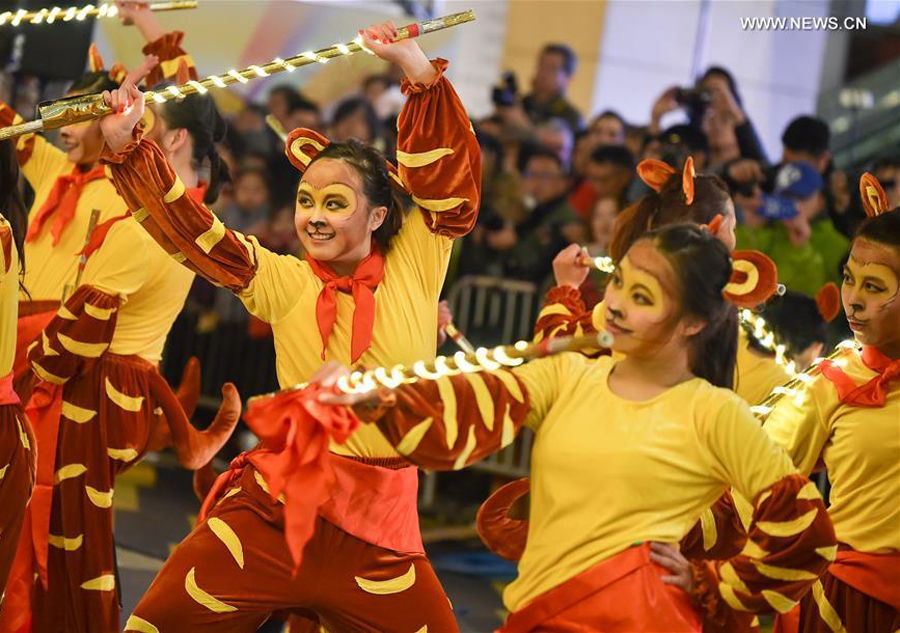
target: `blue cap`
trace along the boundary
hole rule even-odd
[[[776,173],[774,194],[797,199],[807,199],[823,188],[823,181],[818,171],[810,165],[803,163],[785,163]]]
[[[797,208],[795,199],[777,195],[762,194],[763,205],[756,211],[759,215],[768,220],[790,220],[797,216],[800,212]]]

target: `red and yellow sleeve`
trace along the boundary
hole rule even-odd
[[[714,505],[704,511],[697,522],[680,543],[680,551],[689,560],[725,560],[737,555],[742,551],[746,543],[747,535],[736,509],[730,492],[725,492]]]
[[[15,140],[16,158],[23,174],[33,188],[37,188],[45,179],[58,176],[68,165],[66,154],[35,133],[21,135]],[[23,123],[25,121],[8,105],[0,100],[0,127],[6,127]]]
[[[458,96],[450,83],[443,75],[449,63],[445,60],[439,59],[432,62],[439,75],[430,85],[418,84],[404,80],[402,88],[408,99],[398,119],[398,141],[397,158],[400,176],[425,216],[427,225],[433,233],[453,238],[467,234],[475,224],[480,201],[481,161],[480,148],[467,114]]]
[[[88,285],[81,285],[61,308],[29,350],[28,361],[37,379],[61,386],[76,374],[88,370],[109,347],[115,328],[120,301],[118,297]]]
[[[554,286],[548,292],[535,324],[534,337],[535,343],[547,338],[553,338],[559,336],[576,336],[597,332],[591,321],[591,312],[586,310],[579,291],[568,286]]]
[[[142,50],[144,55],[156,55],[159,59],[159,64],[151,70],[146,79],[145,84],[151,87],[164,81],[175,81],[180,67],[183,63],[187,69],[191,79],[197,81],[198,77],[193,59],[181,46],[185,34],[180,31],[172,31],[145,45]]]

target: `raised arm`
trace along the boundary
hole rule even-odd
[[[726,561],[693,563],[694,597],[703,608],[708,619],[720,626],[751,620],[754,613],[776,611],[784,614],[792,608],[826,570],[836,555],[837,541],[827,511],[815,485],[796,471],[785,453],[770,440],[743,404],[721,407],[698,426],[698,436],[701,444],[707,449],[712,470],[753,503],[753,520],[742,552]]]
[[[153,86],[164,81],[175,81],[179,73],[179,67],[183,65],[190,79],[197,80],[197,75],[193,60],[181,46],[185,34],[180,31],[165,32],[159,23],[154,12],[150,10],[145,3],[120,0],[116,2],[119,9],[119,17],[123,24],[136,26],[147,43],[142,49],[143,55],[153,55],[159,59],[159,65],[151,70],[146,79],[146,86]]]
[[[438,59],[430,62],[414,40],[392,42],[395,31],[391,22],[371,27],[363,33],[366,46],[381,58],[397,64],[404,70],[406,77],[402,83],[402,90],[408,97],[398,119],[398,143],[397,158],[401,179],[426,217],[426,223],[432,232],[451,238],[463,236],[471,230],[475,223],[480,200],[481,162],[480,148],[467,114],[457,94],[444,74],[449,64],[446,60]]]

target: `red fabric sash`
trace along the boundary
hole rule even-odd
[[[20,404],[20,400],[13,388],[13,380],[14,374],[11,372],[0,379],[0,405]]]
[[[859,591],[889,605],[895,609],[900,610],[900,553],[890,553],[882,554],[861,552],[841,547],[828,571],[835,577]]]
[[[286,392],[251,404],[244,417],[248,425],[261,440],[264,448],[247,453],[238,465],[252,464],[268,483],[270,497],[275,501],[284,492],[285,506],[285,534],[295,565],[295,570],[299,568],[304,547],[313,533],[315,520],[319,507],[326,502],[335,477],[331,463],[329,445],[331,439],[343,444],[360,422],[348,407],[337,407],[320,404],[316,397],[324,390],[316,384],[305,389]],[[205,519],[215,502],[216,497],[235,476],[226,472],[215,483],[201,509],[200,520]]]
[[[57,245],[63,232],[74,217],[79,199],[83,189],[90,182],[105,177],[105,169],[103,165],[99,164],[87,172],[82,172],[76,164],[70,174],[59,176],[44,203],[30,224],[26,237],[26,242],[32,242],[37,238],[48,220],[54,217],[51,229],[53,247]]]
[[[900,379],[900,359],[893,361],[873,346],[863,346],[861,356],[864,365],[879,374],[864,384],[859,386],[836,364],[830,360],[823,361],[820,365],[823,374],[837,389],[841,403],[862,407],[884,407],[890,381]]]
[[[88,242],[78,254],[83,256],[85,261],[102,245],[108,233],[115,224],[130,217],[130,211],[120,216],[114,217],[102,223],[96,225],[91,234]]]
[[[351,363],[355,363],[370,346],[375,315],[375,303],[374,290],[384,277],[384,258],[373,242],[371,253],[359,263],[352,277],[348,276],[340,277],[326,264],[307,255],[306,260],[312,270],[325,284],[317,299],[316,308],[316,315],[318,327],[323,344],[321,358],[325,361],[327,344],[337,317],[337,306],[336,291],[352,292],[355,307],[353,317],[351,343]]]
[[[701,615],[692,608],[689,597],[679,589],[662,584],[658,577],[666,572],[651,561],[649,543],[644,543],[625,550],[564,582],[534,599],[523,608],[511,614],[498,633],[524,633],[547,629],[541,627],[548,621],[563,614],[588,598],[597,606],[579,611],[591,618],[592,622],[571,622],[572,626],[581,625],[588,631],[608,611],[610,616],[602,630],[608,633],[625,633],[636,630],[649,631],[695,631],[699,633],[701,629]],[[632,617],[624,619],[616,615],[627,611]]]

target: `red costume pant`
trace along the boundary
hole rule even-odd
[[[171,555],[124,629],[133,632],[159,631],[165,633],[252,633],[275,611],[315,614],[328,631],[438,633],[458,631],[451,608],[425,554],[399,552],[377,547],[351,535],[320,517],[316,518],[315,531],[306,548],[296,575],[285,538],[283,504],[273,501],[259,483],[261,479],[255,469],[249,466],[209,515]]]
[[[3,403],[4,400],[13,400],[10,377],[9,398],[3,398],[3,379],[0,379],[0,596],[3,593],[16,550],[25,515],[25,508],[32,491],[35,475],[35,440],[22,407],[16,402]]]
[[[499,633],[524,633],[550,630],[555,633],[596,631],[606,633],[700,633],[702,616],[695,611],[687,594],[679,588],[664,583],[659,579],[668,572],[650,560],[648,544],[630,548],[570,579],[536,598],[521,609],[511,614]]]
[[[51,472],[49,485],[38,482],[29,509],[29,523],[35,533],[24,535],[7,588],[6,604],[0,620],[0,631],[16,631],[27,623],[30,606],[33,633],[114,633],[119,631],[119,602],[115,584],[112,508],[115,477],[132,465],[145,453],[153,425],[161,421],[150,393],[150,374],[157,371],[150,363],[137,357],[105,354],[87,373],[73,376],[65,385],[48,391],[36,390],[29,406],[39,441],[39,467]],[[48,439],[38,425],[47,425],[55,417],[58,421],[54,463],[43,465],[48,456],[40,452]],[[47,552],[47,588],[33,576],[39,571],[33,552],[42,540]],[[40,515],[46,516],[46,510],[37,509],[42,500],[45,505],[49,499],[49,533],[38,524]]]

